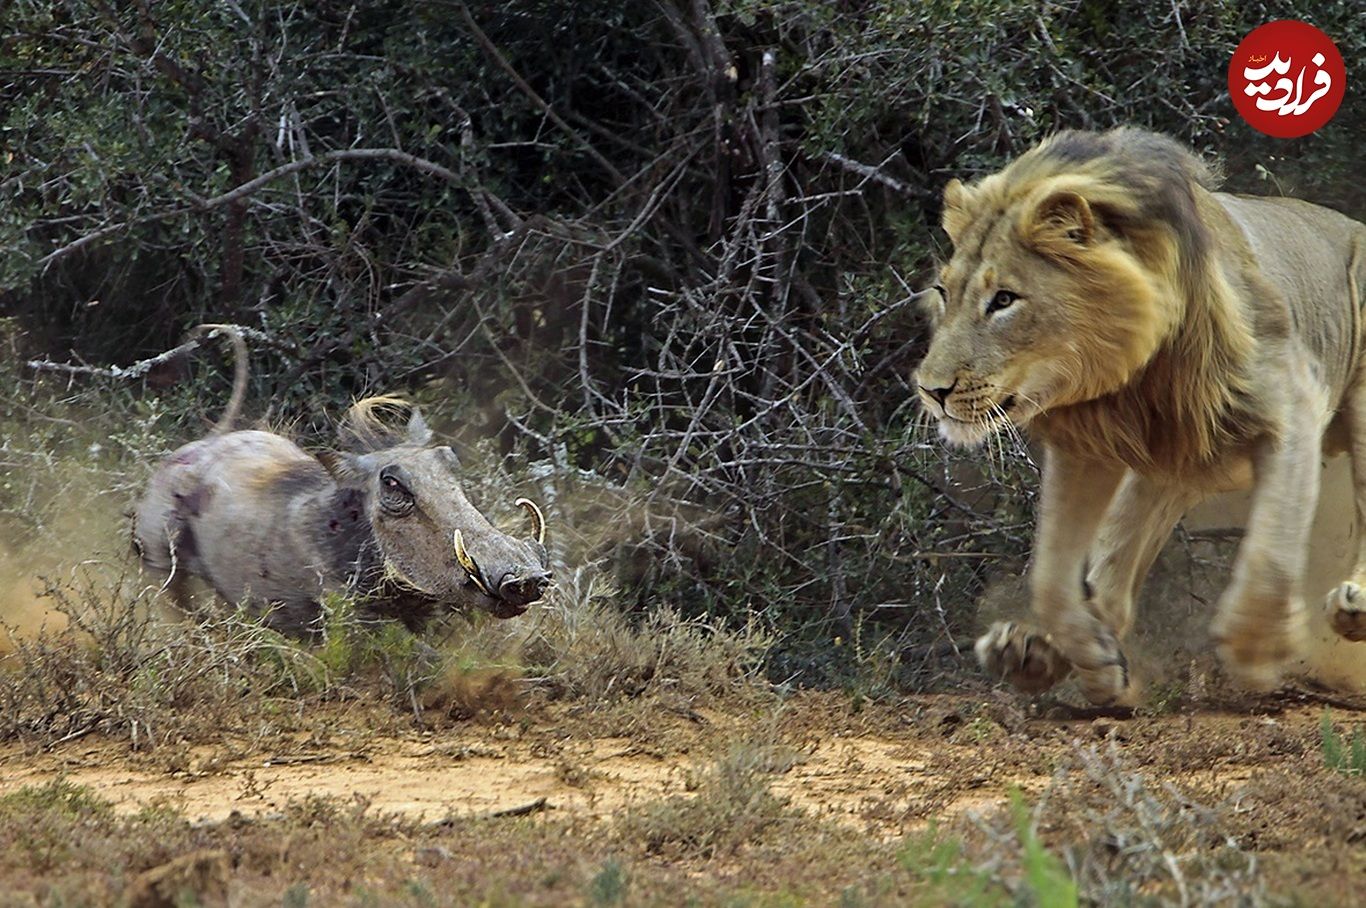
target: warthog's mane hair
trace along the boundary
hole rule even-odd
[[[402,396],[383,394],[366,397],[354,401],[344,414],[338,426],[338,442],[341,449],[352,453],[363,454],[394,447],[411,442],[409,436],[402,426],[401,419],[415,413],[415,405]]]

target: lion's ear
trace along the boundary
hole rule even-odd
[[[1085,198],[1077,192],[1069,190],[1058,190],[1044,197],[1033,210],[1027,224],[1027,232],[1034,245],[1042,251],[1066,256],[1093,244],[1096,232],[1096,223],[1093,210]]]
[[[968,191],[961,181],[955,178],[950,180],[944,187],[943,198],[942,225],[950,240],[956,243],[962,231],[966,228],[969,218],[967,210],[970,203]]]

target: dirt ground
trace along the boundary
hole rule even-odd
[[[345,798],[361,795],[378,811],[434,821],[446,817],[495,815],[531,806],[597,821],[609,820],[630,804],[685,793],[699,761],[726,738],[743,737],[749,717],[706,711],[671,719],[647,745],[625,737],[589,738],[559,729],[552,714],[531,727],[474,725],[438,732],[421,732],[320,746],[304,739],[293,749],[251,752],[230,744],[197,746],[167,754],[130,754],[126,743],[85,740],[33,755],[15,744],[0,749],[0,762],[7,767],[0,793],[58,779],[89,787],[127,812],[158,799],[171,800],[193,819],[221,820],[233,813],[263,814],[308,795]],[[943,759],[957,715],[951,701],[917,703],[913,711],[947,710],[926,736],[914,723],[887,723],[875,732],[838,713],[828,725],[820,713],[821,697],[812,695],[772,728],[778,738],[798,742],[786,747],[788,767],[774,778],[773,790],[808,812],[896,837],[923,822],[930,806],[939,818],[1002,801],[1009,784],[1037,791],[1048,778],[1029,768],[1030,759],[996,773],[988,763],[964,775],[956,761]]]
[[[1123,717],[1051,703],[1029,703],[1010,693],[984,687],[973,695],[919,696],[861,706],[842,693],[799,693],[783,700],[731,710],[661,710],[646,735],[612,736],[570,707],[544,702],[516,716],[379,735],[339,707],[334,716],[313,716],[316,731],[263,749],[230,734],[211,744],[135,752],[125,742],[86,737],[39,752],[14,743],[0,748],[0,794],[61,779],[92,790],[128,815],[154,804],[172,805],[196,826],[277,819],[302,799],[318,796],[365,804],[370,812],[425,824],[521,817],[590,838],[644,805],[696,792],[699,771],[736,742],[765,742],[772,792],[806,820],[837,828],[872,848],[891,847],[935,824],[968,836],[1005,808],[1012,786],[1040,807],[1040,836],[1059,847],[1085,836],[1096,804],[1094,785],[1062,786],[1058,780],[1076,775],[1078,754],[1103,754],[1116,773],[1140,776],[1149,787],[1211,810],[1221,836],[1257,858],[1273,892],[1288,893],[1300,904],[1353,904],[1366,897],[1366,782],[1325,768],[1320,729],[1326,708],[1345,730],[1362,723],[1353,703],[1303,692],[1179,705],[1166,714]],[[688,874],[747,873],[742,854],[683,865]]]

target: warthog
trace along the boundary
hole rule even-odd
[[[460,462],[450,447],[431,445],[431,432],[417,409],[394,397],[370,397],[352,406],[339,426],[339,451],[310,455],[280,435],[264,431],[229,431],[239,411],[246,378],[246,351],[240,335],[221,326],[233,341],[238,363],[229,407],[209,436],[179,448],[157,468],[134,512],[134,543],[145,567],[168,574],[167,588],[182,607],[188,603],[186,581],[191,574],[206,579],[223,599],[267,609],[267,622],[286,632],[303,633],[316,626],[323,594],[335,591],[358,595],[375,613],[392,615],[413,626],[440,608],[473,605],[505,619],[522,613],[543,594],[550,582],[543,515],[531,500],[517,500],[532,519],[529,539],[500,532],[467,498],[459,482]],[[395,432],[384,418],[408,410],[406,431]]]

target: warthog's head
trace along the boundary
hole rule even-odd
[[[460,485],[460,460],[449,446],[431,446],[431,433],[420,413],[413,407],[405,433],[393,433],[379,420],[379,414],[407,404],[395,398],[377,397],[358,402],[349,412],[340,432],[344,453],[329,455],[323,462],[342,485],[363,489],[366,511],[387,577],[420,594],[443,603],[478,606],[503,619],[521,614],[544,593],[551,581],[545,539],[545,520],[539,508],[526,498],[516,501],[527,513],[530,523],[526,536],[512,536],[498,529],[469,501]]]

